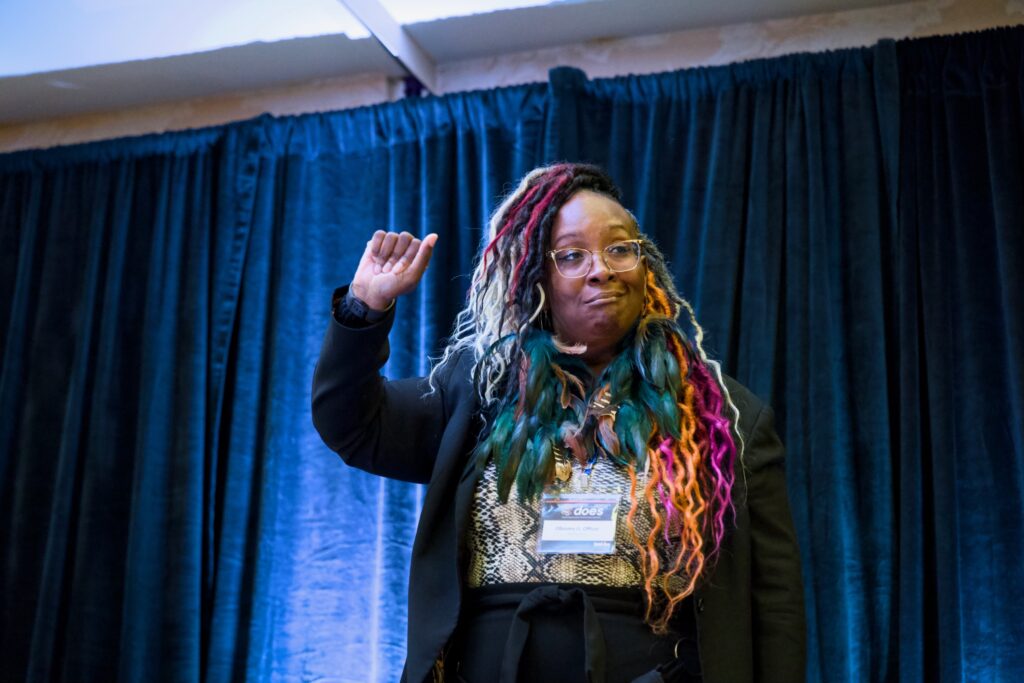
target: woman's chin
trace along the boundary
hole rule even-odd
[[[618,320],[609,320],[606,324],[590,326],[585,335],[575,335],[571,337],[574,344],[583,345],[588,349],[586,355],[604,356],[608,350],[616,348],[623,337],[627,334],[629,327],[623,327]]]

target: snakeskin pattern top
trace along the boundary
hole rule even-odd
[[[630,505],[628,472],[603,458],[596,463],[589,478],[583,476],[578,463],[573,463],[573,476],[558,490],[573,493],[621,493],[617,517],[615,554],[541,554],[537,551],[540,531],[540,500],[525,505],[519,498],[513,484],[507,504],[499,502],[497,490],[497,469],[493,462],[486,467],[477,484],[471,509],[471,520],[467,545],[468,553],[467,583],[470,588],[507,583],[551,583],[633,587],[642,586],[643,580],[640,568],[638,551],[631,540],[626,520]],[[651,528],[651,515],[645,506],[638,506],[634,525],[641,538],[645,538]],[[638,474],[638,487],[642,487],[646,474]]]

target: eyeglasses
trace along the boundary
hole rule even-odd
[[[608,270],[615,272],[624,272],[634,269],[639,265],[641,257],[641,239],[619,241],[609,245],[599,252],[593,252],[584,248],[572,247],[552,250],[546,253],[552,259],[559,274],[567,278],[578,278],[587,276],[592,268],[594,255],[600,253],[603,261]]]

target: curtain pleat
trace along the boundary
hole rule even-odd
[[[899,46],[903,120],[897,301],[899,308],[899,474],[893,494],[900,502],[899,632],[901,680],[1012,681],[1024,673],[1024,631],[1016,614],[1024,593],[1024,431],[1024,295],[1024,165],[1024,42],[1020,28],[958,37],[905,42]]]

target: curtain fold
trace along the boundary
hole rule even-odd
[[[196,678],[199,631],[196,618],[202,597],[199,582],[207,374],[208,322],[205,303],[210,296],[211,196],[216,192],[213,148],[205,145],[185,153],[143,154],[43,167],[34,165],[4,176],[3,186],[28,198],[28,215],[9,194],[2,223],[6,238],[17,243],[20,259],[3,277],[17,280],[7,331],[0,399],[10,410],[3,421],[5,462],[0,501],[3,510],[2,637],[5,676],[12,680],[82,680],[132,680],[169,651],[179,659],[174,679]]]
[[[903,119],[897,302],[899,306],[899,476],[894,493],[900,502],[899,640],[901,644],[900,680],[1011,681],[1024,674],[1024,632],[1017,614],[1024,595],[1024,429],[1024,273],[1024,45],[1021,28],[958,37],[904,42],[899,45]]]
[[[0,681],[390,681],[398,679],[404,651],[407,566],[422,490],[348,469],[318,441],[309,416],[309,388],[333,288],[349,280],[367,239],[377,227],[441,235],[424,283],[399,305],[388,375],[423,374],[461,306],[490,211],[526,170],[562,159],[599,162],[623,186],[625,202],[662,247],[707,334],[704,344],[728,371],[774,405],[788,450],[787,477],[803,555],[810,636],[809,681],[1010,681],[1024,669],[1014,599],[1022,596],[1024,458],[1021,275],[1024,264],[1021,64],[1024,30],[1012,29],[645,76],[592,80],[576,69],[553,69],[548,83],[408,101],[327,114],[257,119],[229,126],[0,156],[0,548]]]

